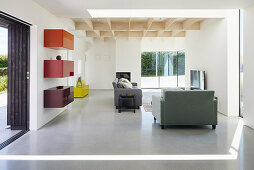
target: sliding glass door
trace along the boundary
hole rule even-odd
[[[186,51],[183,50],[179,51],[170,51],[148,52],[143,52],[141,55],[141,87],[144,88],[157,88],[178,87],[184,87],[185,85],[185,52]]]

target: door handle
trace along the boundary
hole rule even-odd
[[[31,79],[30,78],[30,72],[27,72],[27,80]]]

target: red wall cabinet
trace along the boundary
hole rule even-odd
[[[44,78],[61,78],[65,77],[74,76],[74,61],[62,60],[44,60]]]
[[[57,86],[59,87],[55,87],[48,89],[44,90],[44,108],[60,108],[64,107],[70,103],[74,101],[74,90],[73,86]]]
[[[63,49],[67,49],[74,50],[74,35],[62,29],[45,29],[44,32],[44,47],[46,47],[54,49],[58,49],[62,50]]]

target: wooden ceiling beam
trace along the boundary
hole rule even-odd
[[[83,19],[85,23],[89,26],[89,28],[93,30],[94,28],[93,27],[93,23],[90,18],[85,18]]]
[[[86,37],[98,37],[96,33],[93,31],[86,31]]]
[[[149,18],[147,19],[146,28],[143,32],[143,36],[146,36],[147,30],[149,30],[151,26],[154,19],[153,18]]]
[[[106,38],[114,37],[112,38],[121,37],[185,37],[185,30],[200,30],[200,22],[205,19],[195,18],[188,18],[183,21],[179,21],[175,18],[168,18],[164,20],[157,20],[153,18],[148,18],[147,20],[139,19],[126,18],[121,20],[121,19],[106,18],[94,19],[86,18],[82,19],[76,20],[75,25],[75,30],[86,30],[87,37],[102,38],[108,37]]]
[[[172,31],[172,37],[185,37],[185,31],[175,30],[176,31]]]
[[[147,31],[146,35],[143,37],[157,37],[158,36],[158,32],[156,31]]]
[[[125,31],[129,30],[129,23],[127,22],[111,22],[111,27],[112,25],[111,29],[117,31]]]
[[[143,31],[129,31],[129,37],[143,37]]]
[[[93,22],[93,30],[97,30],[102,31],[111,30],[109,26],[106,22]]]
[[[135,31],[142,31],[147,29],[146,22],[132,22],[130,26],[130,30]]]
[[[100,34],[101,37],[114,37],[114,36],[111,31],[101,31]]]
[[[76,22],[75,25],[75,30],[82,30],[91,31],[94,29],[92,29],[84,22]]]
[[[111,31],[113,38],[114,36],[114,30],[112,30],[112,27],[111,20],[112,19],[108,18],[106,20],[109,27]]]
[[[100,31],[96,30],[94,30],[94,32],[97,36],[98,37],[102,37],[100,35]]]
[[[152,23],[149,29],[147,30],[157,30],[155,31],[160,30],[164,30],[165,28],[164,29],[164,24],[165,23],[156,21],[155,23],[155,21],[153,22]]]
[[[145,29],[149,30],[149,28],[150,28],[152,24],[154,19],[152,18],[148,18],[147,23],[147,28]]]
[[[168,30],[170,27],[176,20],[175,18],[169,18],[167,19],[166,19],[164,23],[165,29],[166,30]]]
[[[131,26],[131,18],[128,18],[128,30],[130,30]]]
[[[185,29],[186,30],[200,30],[200,22],[198,22],[191,25],[191,26]]]
[[[110,30],[112,29],[111,22],[110,18],[106,18],[106,20]]]
[[[198,22],[200,22],[204,19],[198,18],[188,18],[190,19],[185,19],[187,20],[183,21],[183,29],[187,30],[189,28],[194,24]]]
[[[157,37],[161,37],[164,33],[164,30],[161,30],[157,31]]]
[[[170,27],[169,25],[169,28],[166,30],[183,30],[183,24],[178,22],[173,23]]]
[[[115,37],[129,37],[129,35],[128,31],[115,31]]]

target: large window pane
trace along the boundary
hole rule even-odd
[[[177,87],[177,53],[175,52],[159,52],[159,67],[158,65],[159,70],[160,82],[160,86],[161,88],[170,87]]]
[[[142,77],[149,77],[156,76],[156,52],[143,52],[141,55],[141,71],[142,69],[141,73]]]
[[[184,87],[185,85],[185,51],[181,50],[183,51],[171,51],[149,52],[143,52],[141,55],[141,76],[142,74],[141,83],[141,87],[144,88],[157,88],[178,87],[176,86]]]
[[[182,51],[178,51],[177,54],[177,69],[178,71],[177,70],[178,76],[178,87],[185,87],[185,52],[183,49]]]

